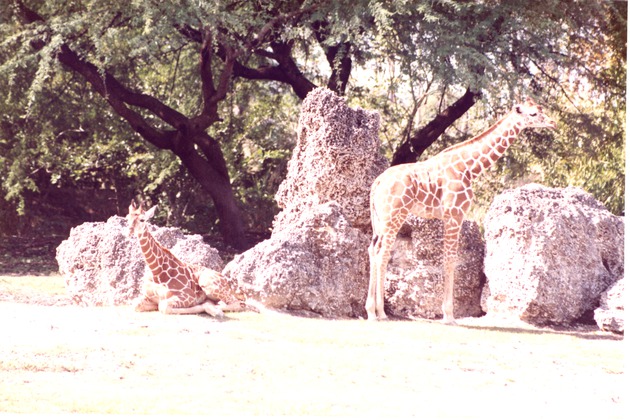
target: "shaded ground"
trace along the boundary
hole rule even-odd
[[[65,294],[64,281],[59,275],[41,275],[56,271],[54,253],[57,243],[49,238],[20,242],[27,251],[19,253],[15,244],[0,243],[0,413],[79,413],[255,415],[281,415],[422,416],[426,418],[595,418],[606,419],[623,418],[625,401],[622,397],[624,370],[624,344],[621,337],[585,326],[568,330],[539,329],[525,324],[507,324],[487,318],[463,319],[457,327],[430,321],[396,321],[373,323],[360,320],[331,320],[304,318],[271,312],[233,314],[221,322],[206,315],[164,316],[158,313],[136,313],[128,307],[89,308],[72,305]]]
[[[56,249],[61,242],[66,238],[61,236],[28,238],[14,236],[6,237],[0,236],[0,275],[45,275],[58,272],[58,266],[55,259]]]

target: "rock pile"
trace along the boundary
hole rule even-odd
[[[300,115],[297,142],[288,165],[287,178],[282,182],[276,195],[276,200],[279,206],[289,212],[307,211],[314,205],[334,201],[338,203],[351,226],[366,229],[370,227],[369,194],[372,181],[388,167],[388,161],[381,155],[379,137],[380,117],[377,112],[360,109],[352,109],[347,106],[345,99],[324,88],[319,88],[311,92],[303,102]]]
[[[386,311],[394,315],[404,317],[441,318],[444,292],[443,267],[443,244],[444,228],[443,221],[434,219],[428,220],[411,216],[403,227],[394,245],[385,284],[386,290]],[[482,315],[480,300],[485,280],[483,269],[485,246],[477,223],[465,221],[460,234],[458,258],[454,282],[454,313],[456,317],[474,317]]]
[[[331,317],[363,317],[369,279],[368,247],[371,239],[369,193],[372,182],[388,165],[380,151],[378,113],[348,107],[344,99],[325,89],[315,89],[303,102],[296,145],[288,167],[288,174],[275,196],[282,211],[276,216],[271,237],[226,264],[223,274],[249,297],[268,307]],[[576,188],[555,189],[533,184],[496,196],[485,218],[485,245],[476,223],[465,222],[460,236],[454,295],[456,317],[480,316],[484,313],[540,325],[568,325],[593,310],[600,328],[623,333],[624,221],[610,213],[590,195]],[[57,259],[69,293],[75,302],[87,305],[107,305],[128,304],[138,295],[146,265],[136,239],[129,237],[126,219],[114,216],[105,223],[86,223],[75,228],[57,250]],[[398,236],[386,278],[385,308],[388,314],[403,317],[440,318],[443,295],[443,221],[410,217]],[[203,242],[200,235],[186,236],[179,229],[151,227],[154,237],[183,261],[220,271],[223,264],[216,250]]]
[[[276,217],[271,238],[236,258],[226,266],[223,274],[237,282],[247,295],[269,307],[312,312],[328,317],[365,317],[364,306],[369,278],[368,248],[371,235],[369,204],[369,192],[373,181],[388,165],[381,153],[378,137],[379,119],[378,114],[348,107],[343,99],[327,89],[317,89],[309,94],[303,104],[300,117],[297,143],[288,166],[288,174],[275,197],[282,210]],[[441,221],[417,220],[407,224],[408,235],[399,238],[386,282],[386,309],[390,314],[404,317],[415,316],[435,318],[440,316],[443,296],[442,260],[443,248],[443,225]],[[461,260],[456,281],[456,313],[460,316],[476,316],[481,314],[480,299],[484,276],[482,266],[484,249],[478,226],[467,223],[462,236]]]
[[[609,331],[622,334],[624,333],[624,280],[623,278],[612,285],[602,294],[601,299],[600,307],[595,310],[594,315],[595,320],[601,330],[605,331]]]
[[[484,221],[487,252],[485,263],[487,283],[482,300],[482,305],[487,313],[504,317],[515,317],[535,325],[557,324],[566,325],[578,319],[586,312],[597,308],[602,292],[624,275],[624,220],[608,212],[605,207],[590,195],[577,188],[554,189],[535,184],[530,184],[521,188],[508,191],[496,197],[489,210]]]
[[[129,304],[140,292],[140,282],[147,267],[136,238],[129,236],[129,229],[125,217],[113,216],[105,222],[85,223],[72,229],[69,237],[58,246],[56,257],[60,271],[65,279],[67,292],[75,303],[90,306],[117,305]],[[184,262],[211,268],[218,271],[222,269],[223,263],[217,251],[205,243],[200,235],[186,235],[176,228],[157,227],[149,225],[154,237]]]
[[[303,102],[299,123],[297,143],[288,166],[288,172],[275,197],[282,210],[275,220],[271,238],[235,258],[222,272],[232,281],[236,281],[248,297],[259,301],[267,307],[314,313],[328,317],[357,317],[365,314],[363,307],[369,279],[369,265],[367,251],[369,236],[365,231],[369,229],[369,192],[373,179],[388,166],[379,149],[378,130],[381,121],[378,113],[347,107],[345,100],[327,89],[321,88],[311,92]]]
[[[364,315],[364,305],[369,276],[369,266],[367,252],[369,237],[358,229],[351,227],[345,218],[338,203],[332,201],[327,203],[315,205],[300,213],[290,226],[275,229],[271,237],[228,263],[223,273],[227,278],[238,282],[239,286],[249,298],[259,301],[267,307],[320,315],[326,317],[358,317]]]

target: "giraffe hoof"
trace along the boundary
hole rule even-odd
[[[370,315],[369,313],[367,320],[371,322],[384,321],[385,321],[388,319],[387,315],[384,314],[380,315]]]
[[[443,324],[448,325],[458,325],[454,318],[444,318],[442,321]]]

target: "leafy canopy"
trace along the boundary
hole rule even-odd
[[[205,216],[193,229],[219,217],[207,208],[211,197],[200,191],[196,180],[172,152],[146,140],[112,107],[111,96],[96,93],[92,82],[59,62],[59,53],[66,47],[97,68],[101,77],[113,76],[127,90],[141,95],[141,100],[126,106],[155,130],[178,130],[166,112],[192,119],[208,110],[207,84],[200,73],[200,52],[207,43],[211,53],[209,66],[215,88],[227,87],[213,107],[204,129],[218,144],[237,198],[245,210],[248,227],[268,229],[276,209],[273,197],[291,150],[300,101],[314,86],[327,86],[348,97],[352,104],[379,110],[383,118],[382,137],[386,154],[391,156],[462,95],[470,91],[476,104],[427,149],[424,158],[487,127],[516,101],[531,94],[560,119],[558,133],[529,133],[526,141],[517,143],[480,186],[479,201],[487,203],[497,191],[532,179],[555,186],[578,185],[593,193],[615,212],[623,211],[624,143],[627,4],[622,2],[522,1],[224,1],[82,0],[14,1],[0,12],[0,115],[0,169],[5,205],[24,211],[24,193],[53,185],[72,188],[103,188],[117,191],[122,201],[139,193],[166,204],[172,223],[186,223],[197,213]],[[21,5],[43,17],[25,25]],[[232,53],[231,73],[225,73]]]

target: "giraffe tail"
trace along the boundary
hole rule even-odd
[[[370,217],[372,229],[372,234],[371,247],[374,248],[379,240],[381,236],[378,234],[378,230],[377,226],[378,226],[380,221],[379,218],[378,211],[376,210],[376,206],[373,198],[373,194],[371,194],[370,201]]]

